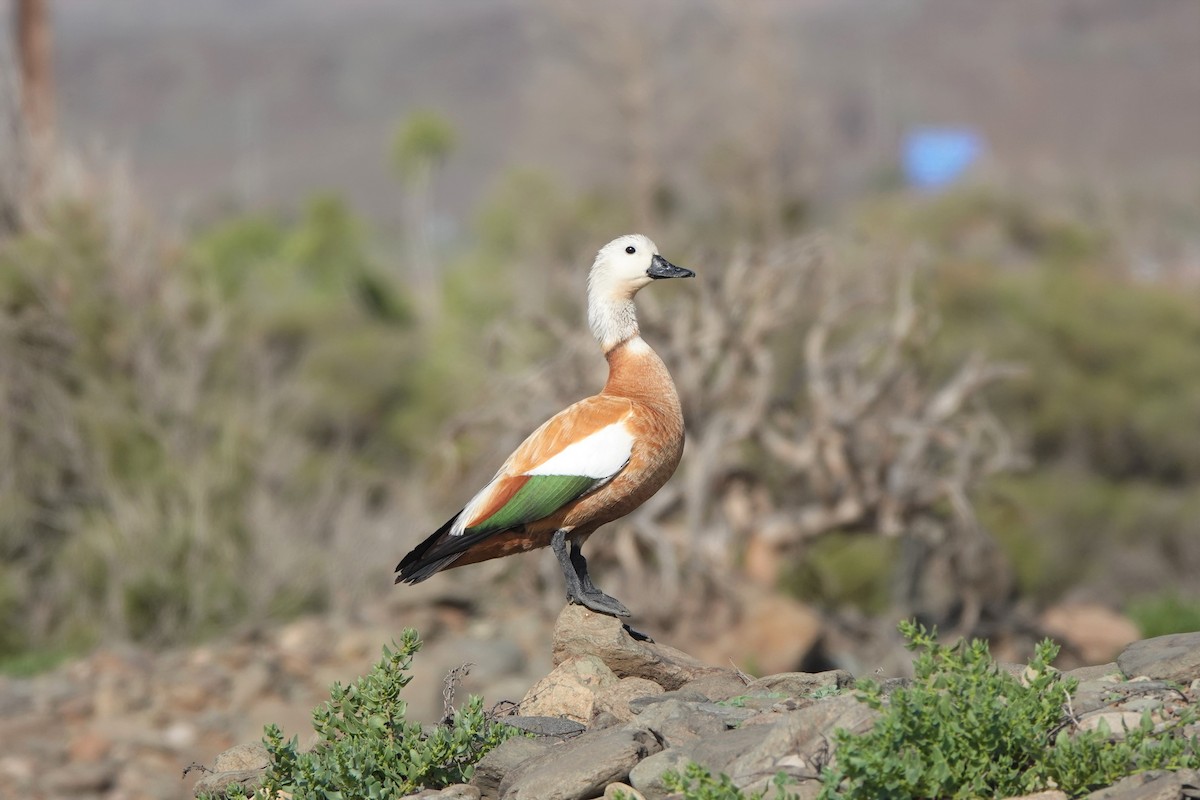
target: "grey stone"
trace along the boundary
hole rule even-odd
[[[671,748],[643,760],[630,771],[629,783],[645,795],[648,800],[660,800],[666,796],[666,791],[662,783],[662,774],[669,770],[679,770],[692,760],[704,766],[714,774],[729,771],[729,765],[743,753],[760,744],[772,730],[767,726],[755,726],[730,730],[700,739],[683,746]]]
[[[747,684],[737,673],[730,670],[723,670],[718,672],[701,676],[682,685],[679,690],[683,692],[697,693],[713,701],[720,701],[727,700],[745,693]]]
[[[213,772],[224,772],[266,768],[270,763],[269,755],[264,745],[260,743],[238,745],[223,752],[216,757],[213,763]]]
[[[1101,680],[1106,678],[1118,680],[1122,680],[1121,670],[1116,662],[1111,662],[1104,664],[1080,667],[1063,673],[1064,677],[1077,679],[1080,683]]]
[[[745,687],[744,694],[751,695],[774,693],[796,698],[809,697],[820,690],[843,689],[854,686],[854,677],[846,670],[832,670],[819,673],[807,673],[797,672],[781,673],[760,678]]]
[[[525,737],[515,737],[505,741],[485,755],[477,764],[470,783],[479,789],[483,798],[487,800],[494,800],[500,796],[500,787],[505,778],[524,764],[544,754],[558,743],[552,739],[537,739]]]
[[[1136,642],[1130,645],[1118,656],[1117,663],[1123,673],[1130,678],[1140,676],[1186,684],[1200,676],[1200,632],[1165,635]]]
[[[1114,690],[1118,684],[1105,680],[1090,680],[1079,683],[1071,697],[1072,709],[1077,716],[1111,705],[1118,696]]]
[[[629,677],[621,679],[614,685],[604,687],[595,693],[593,723],[597,714],[606,713],[624,722],[632,721],[636,714],[630,706],[631,702],[643,697],[662,695],[663,689],[658,684],[643,678]]]
[[[34,695],[33,686],[30,681],[11,678],[0,674],[0,718],[11,717],[30,712],[34,705]]]
[[[94,763],[74,763],[61,766],[46,777],[44,789],[53,795],[76,797],[84,795],[107,793],[115,784],[118,770],[116,764],[109,762],[96,762]]]
[[[266,773],[265,768],[259,768],[214,772],[206,775],[196,782],[193,788],[193,795],[198,797],[203,794],[218,798],[224,798],[228,796],[227,790],[230,785],[236,785],[242,788],[247,795],[252,795],[255,789],[260,786]]]
[[[499,788],[502,800],[586,800],[600,795],[609,783],[628,780],[630,770],[640,761],[662,749],[661,741],[648,729],[632,724],[586,734],[554,747],[506,778]]]
[[[1087,800],[1178,800],[1200,796],[1200,771],[1194,770],[1169,771],[1165,770],[1152,770],[1124,778],[1112,786],[1087,795]]]
[[[698,692],[684,689],[665,692],[661,694],[645,696],[631,700],[629,704],[631,709],[637,714],[642,713],[645,709],[657,704],[674,700],[699,703],[709,702],[710,698]]]
[[[587,730],[599,730],[626,723],[628,720],[619,719],[613,714],[607,711],[599,711],[593,718]]]
[[[779,722],[767,728],[768,734],[758,745],[748,749],[731,763],[728,771],[734,782],[748,794],[766,789],[775,775],[782,771],[800,782],[799,791],[801,798],[814,797],[819,790],[821,768],[831,761],[834,731],[844,729],[855,734],[866,733],[880,714],[850,695],[841,695],[820,701],[806,708],[783,715]]]
[[[499,722],[539,736],[552,736],[563,737],[577,735],[587,730],[587,726],[573,720],[559,717],[520,715],[500,718]]]
[[[720,708],[711,703],[696,703],[674,699],[661,703],[654,704],[640,714],[637,719],[638,724],[653,730],[662,740],[665,748],[676,747],[703,737],[721,733],[730,727]]]
[[[1149,696],[1142,696],[1127,700],[1121,703],[1121,707],[1124,711],[1131,712],[1152,712],[1163,708],[1164,702],[1161,697]]]

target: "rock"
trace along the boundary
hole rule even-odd
[[[606,800],[614,800],[622,794],[626,800],[647,800],[644,796],[630,785],[620,782],[614,782],[606,785],[603,797]]]
[[[1129,678],[1144,676],[1149,678],[1172,681],[1186,685],[1200,677],[1200,632],[1165,635],[1136,642],[1126,647],[1116,660],[1121,670]]]
[[[253,795],[254,790],[261,784],[265,773],[264,768],[209,773],[203,776],[193,787],[193,794],[196,798],[205,793],[216,798],[227,798],[227,790],[230,785],[239,785],[247,795]]]
[[[630,706],[634,713],[638,714],[653,705],[674,700],[697,703],[710,702],[710,699],[701,693],[683,689],[667,691],[657,695],[644,696],[630,701]]]
[[[68,764],[56,769],[46,777],[43,789],[52,795],[71,797],[108,792],[115,784],[118,770],[117,764],[106,761],[101,762]]]
[[[1043,791],[1011,798],[1005,800],[1069,800],[1068,796],[1063,792],[1056,790],[1047,790]]]
[[[216,797],[227,797],[226,790],[231,784],[235,784],[247,790],[247,794],[252,794],[254,789],[261,784],[265,771],[269,764],[269,756],[264,745],[257,743],[234,746],[220,753],[214,760],[211,772],[203,776],[193,787],[193,795],[198,796],[204,793],[211,794]]]
[[[20,787],[32,782],[36,774],[36,768],[32,758],[10,754],[0,757],[0,779],[4,783],[14,787]]]
[[[755,662],[754,668],[763,675],[797,670],[820,640],[823,630],[820,616],[808,606],[798,601],[780,594],[761,592],[753,595],[746,603],[739,621],[723,630],[707,645],[698,650],[699,656],[714,663],[725,664],[752,654]]]
[[[1140,637],[1140,631],[1130,619],[1102,605],[1090,603],[1073,602],[1051,607],[1042,614],[1039,621],[1043,629],[1055,639],[1063,642],[1080,657],[1085,664],[1099,664],[1110,661],[1127,645]]]
[[[481,791],[481,796],[487,800],[494,800],[500,796],[499,789],[506,776],[522,765],[542,755],[555,745],[554,740],[523,737],[517,737],[507,740],[491,751],[478,762],[470,783]]]
[[[698,703],[672,699],[649,707],[638,716],[638,724],[646,727],[658,734],[666,748],[680,747],[701,738],[722,733],[730,727],[720,709],[712,703]]]
[[[1141,725],[1142,713],[1131,711],[1121,711],[1115,710],[1096,712],[1083,716],[1076,727],[1077,731],[1102,730],[1107,729],[1113,738],[1118,740],[1123,739],[1129,730],[1136,730]]]
[[[745,693],[747,683],[735,672],[731,670],[722,670],[709,674],[703,675],[680,686],[680,691],[700,694],[712,701],[724,701]]]
[[[159,738],[162,745],[176,751],[183,751],[193,746],[198,738],[198,732],[196,726],[187,722],[178,721],[169,725],[159,733]]]
[[[275,683],[278,677],[274,666],[265,660],[251,662],[235,672],[231,683],[230,694],[231,704],[236,708],[243,708],[269,694],[275,689]]]
[[[589,730],[599,730],[624,724],[623,721],[618,719],[612,714],[607,711],[597,711],[588,727]]]
[[[669,646],[634,639],[616,618],[596,613],[577,605],[567,605],[559,616],[554,629],[553,660],[556,665],[574,656],[596,655],[619,677],[640,677],[653,681],[668,690],[676,689],[685,683],[701,676],[722,671]]]
[[[629,677],[621,679],[616,683],[602,688],[596,692],[593,709],[593,721],[599,713],[609,713],[617,722],[631,722],[636,715],[630,706],[631,702],[640,698],[662,694],[664,690],[656,683],[645,678]]]
[[[108,755],[112,748],[112,741],[109,736],[94,730],[86,730],[73,737],[68,747],[68,755],[71,761],[82,762],[97,762],[102,760]]]
[[[443,788],[435,797],[446,798],[449,800],[481,800],[481,791],[476,787],[469,784],[456,784]]]
[[[771,731],[764,725],[730,730],[697,740],[688,745],[668,749],[644,759],[630,771],[628,783],[650,799],[664,798],[667,794],[662,783],[662,774],[669,770],[682,770],[687,763],[694,761],[709,769],[714,775],[729,771],[729,765],[743,753],[761,743]]]
[[[1117,682],[1123,680],[1123,676],[1116,662],[1107,662],[1109,663],[1081,667],[1064,672],[1064,677],[1077,679],[1081,684],[1085,682],[1100,681]]]
[[[1200,793],[1200,771],[1196,770],[1169,771],[1165,770],[1151,770],[1124,778],[1112,786],[1087,795],[1087,800],[1179,800],[1184,797],[1185,788],[1192,792],[1187,797],[1194,797]]]
[[[215,759],[212,767],[214,772],[223,772],[254,769],[265,769],[269,764],[269,756],[265,746],[261,743],[239,744],[219,754]]]
[[[515,776],[502,782],[500,793],[503,800],[586,800],[600,795],[609,783],[628,780],[630,769],[647,757],[660,751],[663,745],[652,732],[635,724],[584,734],[554,748],[518,769]]]
[[[821,690],[845,689],[854,686],[854,677],[846,670],[833,670],[819,673],[789,672],[766,676],[755,680],[744,688],[745,695],[767,694],[781,694],[788,697],[797,698],[809,697]]]
[[[784,715],[780,722],[766,729],[769,733],[760,743],[741,754],[729,764],[728,772],[735,783],[748,794],[765,791],[776,774],[782,771],[800,782],[799,787],[790,789],[802,798],[815,797],[820,789],[820,772],[829,761],[834,730],[844,729],[854,734],[866,733],[880,714],[850,695],[842,695],[823,700],[803,709]]]
[[[538,736],[567,737],[577,735],[587,730],[588,726],[572,720],[561,717],[539,716],[527,716],[521,715],[502,718],[503,723]]]
[[[618,683],[617,675],[600,659],[592,654],[565,658],[549,675],[533,684],[519,705],[523,715],[563,717],[585,724],[592,719],[597,691],[605,687]]]
[[[27,680],[18,680],[0,674],[0,718],[17,716],[32,711],[34,706],[34,689],[32,683]]]

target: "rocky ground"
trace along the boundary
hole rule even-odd
[[[854,693],[834,693],[853,684],[854,677],[843,669],[816,673],[782,673],[755,679],[736,670],[711,666],[671,647],[635,639],[617,620],[570,605],[561,614],[554,630],[553,669],[529,689],[509,722],[540,735],[507,741],[481,761],[471,784],[412,795],[422,797],[521,800],[585,800],[623,793],[634,800],[662,800],[672,797],[661,780],[665,771],[696,761],[715,773],[726,773],[746,792],[766,791],[776,773],[785,772],[799,783],[790,789],[802,800],[811,800],[819,793],[821,768],[830,761],[834,729],[861,733],[871,728],[878,713],[859,701]],[[1200,701],[1200,633],[1159,637],[1130,644],[1114,663],[1079,668],[1070,673],[1080,681],[1069,707],[1075,725],[1085,730],[1105,724],[1114,732],[1138,727],[1146,711],[1159,720],[1170,718],[1181,708]],[[1143,773],[1090,796],[1098,800],[1180,800],[1200,796],[1200,770]],[[208,775],[196,788],[214,792],[234,780],[253,780],[265,762],[265,751],[242,747],[226,755],[231,771]],[[1061,792],[1045,792],[1039,800],[1067,800]]]
[[[559,618],[552,638],[544,610],[518,607],[501,616],[480,614],[461,598],[404,596],[408,605],[379,605],[354,620],[304,619],[276,630],[252,631],[209,645],[158,653],[131,647],[107,648],[32,679],[0,678],[0,800],[190,798],[198,782],[220,786],[219,772],[252,766],[260,751],[253,747],[267,722],[279,723],[287,735],[311,733],[310,714],[334,681],[347,682],[365,673],[403,626],[417,627],[427,643],[414,664],[414,680],[406,690],[411,718],[432,723],[443,715],[442,682],[449,671],[466,663],[473,664],[459,691],[482,694],[490,701],[515,700],[526,725],[555,734],[506,744],[482,764],[474,786],[455,789],[461,797],[596,797],[624,782],[653,798],[662,771],[692,758],[734,775],[774,774],[781,766],[802,775],[815,770],[814,752],[831,728],[870,725],[870,715],[843,695],[821,699],[824,687],[846,686],[853,678],[844,670],[796,674],[823,642],[818,662],[896,664],[901,655],[849,657],[844,633],[822,629],[817,614],[769,596],[748,602],[740,623],[721,636],[683,642],[701,660],[666,646],[635,641],[613,620],[568,607]],[[1128,690],[1127,675],[1161,679],[1159,650],[1144,644],[1148,667],[1127,662],[1137,645],[1123,655],[1124,676],[1113,664],[1086,671],[1075,710],[1078,715],[1140,713],[1149,704],[1182,702],[1151,680]],[[1043,621],[1075,630],[1075,652],[1103,653],[1131,638],[1128,628],[1096,611],[1068,612]],[[753,654],[766,677],[751,681],[729,660],[732,653]],[[1200,677],[1200,643],[1181,657],[1192,658],[1190,680]],[[1200,685],[1187,683],[1193,702]]]

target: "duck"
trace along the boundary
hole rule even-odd
[[[694,271],[676,266],[661,256],[655,243],[642,234],[628,234],[613,240],[598,251],[587,279],[587,321],[609,366],[608,378],[600,393],[576,402],[546,421],[521,443],[486,484],[458,512],[408,553],[397,565],[395,583],[416,584],[441,571],[550,546],[566,579],[566,600],[607,616],[628,617],[629,609],[593,584],[581,547],[599,527],[627,515],[656,493],[676,471],[684,449],[684,421],[678,392],[664,362],[640,336],[633,297],[655,280],[695,277]]]

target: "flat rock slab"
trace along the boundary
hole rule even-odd
[[[1153,679],[1166,680],[1187,684],[1200,677],[1200,632],[1165,635],[1136,642],[1128,646],[1117,659],[1117,663],[1123,673],[1130,678],[1143,676]]]
[[[500,788],[501,800],[587,800],[601,795],[608,784],[628,780],[630,771],[638,762],[662,750],[661,741],[650,731],[634,724],[587,733],[552,748],[505,778]]]

